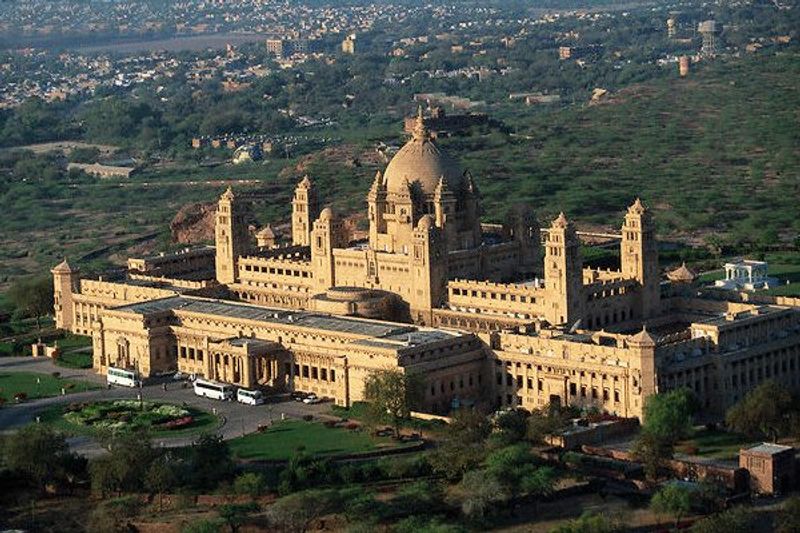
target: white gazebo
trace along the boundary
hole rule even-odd
[[[764,261],[760,261],[744,259],[724,264],[725,275],[725,279],[716,281],[714,286],[722,288],[734,290],[750,290],[767,289],[778,285],[778,278],[768,277],[768,264]]]

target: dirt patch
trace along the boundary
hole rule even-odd
[[[178,212],[170,223],[170,229],[173,242],[183,244],[194,244],[214,240],[215,218],[217,207],[217,202],[210,202],[208,203],[195,203],[184,205]]]

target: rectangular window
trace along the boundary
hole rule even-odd
[[[298,364],[294,364],[294,375],[296,376],[300,376],[300,365]]]
[[[522,376],[517,376],[516,379],[516,385],[518,388],[522,388],[523,384],[523,380]]]
[[[321,374],[321,380],[326,381],[327,381],[327,369],[323,368],[320,370]]]
[[[537,382],[537,387],[538,391],[543,391],[543,380],[539,379]]]
[[[619,403],[620,401],[620,392],[619,390],[615,390],[614,393],[614,401],[615,403]]]
[[[569,386],[570,395],[572,396],[576,396],[577,392],[577,388],[575,383],[570,383]]]
[[[311,370],[311,378],[317,380],[318,378],[318,368],[316,367],[312,367]]]
[[[331,382],[335,382],[335,371],[336,370],[332,369],[330,371],[330,380]]]
[[[529,389],[533,389],[533,385],[532,378],[527,378],[527,388]]]
[[[610,397],[609,389],[605,388],[603,390],[603,400],[605,401],[607,401],[611,398]]]
[[[303,365],[302,368],[302,377],[304,378],[308,378],[309,376],[309,366],[307,365]]]

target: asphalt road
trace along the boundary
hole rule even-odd
[[[221,425],[217,431],[226,441],[256,431],[259,426],[279,420],[283,417],[298,418],[308,414],[325,418],[329,410],[329,403],[308,405],[283,397],[258,406],[245,405],[236,402],[220,401],[198,397],[190,386],[182,388],[181,383],[167,378],[145,385],[141,390],[124,387],[105,388],[106,383],[105,376],[96,374],[91,370],[68,369],[56,366],[47,358],[17,357],[2,357],[0,361],[0,372],[34,372],[47,374],[57,371],[65,378],[85,380],[102,385],[102,389],[24,402],[18,405],[8,404],[0,410],[0,433],[12,432],[17,428],[34,421],[37,413],[48,407],[80,401],[94,401],[116,399],[137,399],[140,393],[144,400],[156,400],[179,404],[185,403],[193,407],[216,413],[221,418]],[[89,458],[103,453],[103,449],[91,437],[72,437],[67,440],[73,450]],[[154,445],[164,447],[177,447],[189,445],[196,436],[154,439]],[[167,382],[167,391],[163,390],[163,382]]]

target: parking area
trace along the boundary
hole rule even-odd
[[[232,401],[220,401],[197,396],[188,381],[175,381],[169,376],[150,380],[142,388],[113,387],[31,401],[16,405],[9,405],[0,409],[0,432],[12,431],[18,427],[34,421],[36,413],[47,407],[75,402],[120,399],[141,399],[183,404],[214,413],[220,417],[221,424],[218,431],[226,439],[232,439],[258,430],[260,426],[268,425],[283,418],[301,418],[306,415],[325,418],[330,410],[330,402],[308,404],[294,400],[289,394],[267,399],[266,403],[259,405],[247,405]],[[49,359],[25,357],[0,358],[0,372],[35,372],[47,374],[59,371],[64,378],[81,379],[104,385],[106,381],[105,376],[98,375],[90,370],[76,370],[57,367]],[[101,451],[91,438],[85,437],[74,437],[70,442],[73,448],[80,453],[90,456]],[[167,447],[182,446],[191,443],[193,435],[175,438],[159,439],[155,445]]]

